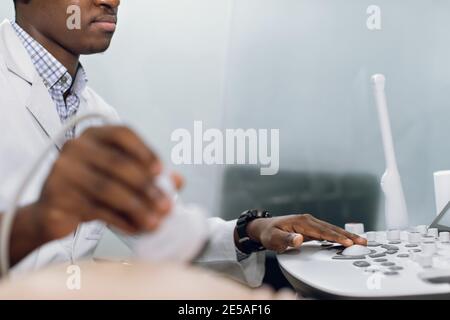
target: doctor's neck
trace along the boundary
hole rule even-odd
[[[78,69],[80,54],[75,54],[56,41],[55,39],[47,35],[40,31],[34,26],[26,21],[21,19],[18,15],[16,18],[16,23],[34,39],[38,42],[51,54],[67,69],[70,75],[74,78]]]

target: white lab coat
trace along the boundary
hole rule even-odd
[[[37,73],[28,54],[11,26],[10,22],[6,20],[0,26],[0,193],[0,210],[5,211],[13,193],[16,189],[33,162],[62,126],[54,104],[42,80]],[[227,222],[217,218],[209,220],[210,234],[210,245],[198,262],[203,265],[226,273],[255,287],[261,283],[264,272],[264,256],[256,253],[241,263],[237,261],[233,237],[235,221]],[[54,263],[75,262],[81,259],[90,259],[105,229],[105,225],[99,221],[81,224],[76,236],[71,236],[47,244],[32,253],[15,267],[14,272],[30,271]],[[116,112],[90,88],[86,88],[82,94],[79,114],[90,112],[102,112],[117,118]],[[53,159],[49,159],[47,167],[31,185],[22,200],[22,204],[30,203],[36,200]]]

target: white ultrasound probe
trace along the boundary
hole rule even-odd
[[[385,196],[385,208],[386,230],[397,229],[406,229],[408,226],[408,213],[400,175],[398,169],[393,140],[389,116],[385,91],[386,78],[381,74],[377,74],[372,77],[373,90],[378,111],[386,164],[386,170],[381,180],[381,187]]]

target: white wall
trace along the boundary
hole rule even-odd
[[[12,19],[14,16],[14,10],[13,1],[2,1],[0,4],[0,19],[2,22],[4,18]]]

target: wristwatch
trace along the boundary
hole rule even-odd
[[[237,232],[239,239],[239,243],[241,247],[241,251],[246,254],[250,254],[252,253],[266,250],[262,244],[258,242],[251,239],[250,238],[247,232],[247,227],[249,223],[257,219],[268,218],[272,217],[270,213],[266,211],[255,209],[251,210],[248,210],[242,213],[239,218],[237,222]]]

